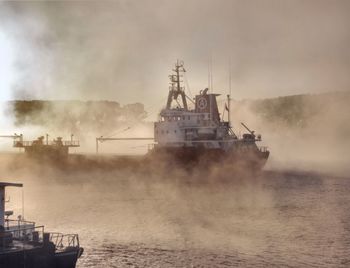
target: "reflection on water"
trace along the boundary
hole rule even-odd
[[[26,180],[26,217],[46,225],[47,230],[79,233],[81,243],[86,250],[77,267],[227,267],[231,266],[252,267],[350,267],[350,223],[350,180],[310,174],[301,174],[274,172],[266,172],[261,175],[250,178],[233,178],[231,182],[217,182],[213,179],[202,182],[198,180],[192,181],[190,175],[178,174],[170,177],[158,178],[141,174],[109,172],[105,173],[70,175],[61,174]]]

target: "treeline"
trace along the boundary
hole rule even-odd
[[[78,133],[82,131],[98,131],[102,130],[107,131],[115,129],[117,126],[126,122],[135,122],[144,120],[147,116],[144,105],[140,103],[129,104],[122,106],[117,102],[113,101],[62,101],[22,100],[20,101],[12,101],[8,103],[7,112],[13,116],[15,125],[19,126],[26,125],[34,125],[43,126],[55,129],[70,131],[73,133]]]
[[[90,131],[105,132],[112,131],[123,125],[129,125],[138,122],[144,121],[147,117],[147,113],[144,109],[144,105],[140,103],[129,104],[123,106],[114,101],[45,101],[33,100],[31,101],[12,101],[8,103],[7,113],[14,117],[14,122],[17,126],[28,125],[35,125],[79,133],[83,131]],[[334,93],[328,93],[311,95],[298,95],[264,99],[234,101],[232,104],[232,114],[237,115],[239,120],[244,119],[244,110],[263,123],[272,123],[276,126],[283,126],[301,128],[308,126],[309,123],[318,120],[325,120],[326,115],[331,115],[329,120],[340,119],[343,121],[348,118],[350,119],[350,92],[338,92]]]
[[[264,122],[272,122],[277,125],[282,125],[290,127],[305,127],[314,120],[323,120],[326,115],[331,114],[335,117],[350,117],[350,92],[337,92],[331,93],[301,95],[285,96],[276,98],[240,101],[238,105],[248,105],[251,111]]]

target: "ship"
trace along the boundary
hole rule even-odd
[[[79,238],[77,234],[67,234],[48,232],[44,231],[44,226],[37,226],[34,222],[26,221],[20,216],[16,219],[11,219],[13,211],[5,211],[5,187],[23,187],[24,184],[0,182],[0,267],[9,268],[75,268],[78,258],[83,254],[83,249],[79,243]]]
[[[233,166],[242,166],[258,170],[262,169],[268,159],[270,152],[266,146],[258,146],[257,143],[262,141],[261,135],[258,135],[245,124],[241,123],[247,132],[242,135],[236,135],[231,124],[230,115],[230,106],[231,97],[227,94],[227,102],[224,106],[228,112],[228,120],[224,121],[224,116],[220,116],[217,98],[219,94],[212,93],[208,88],[200,91],[193,99],[186,95],[185,88],[182,84],[183,73],[186,72],[183,62],[177,61],[171,75],[169,75],[170,80],[170,84],[168,96],[165,108],[160,111],[158,121],[154,123],[154,144],[152,150],[148,153],[154,156],[160,156],[161,160],[168,156],[177,161],[188,164],[199,163],[209,164],[215,162],[221,162],[225,161]],[[188,105],[188,101],[192,103],[192,108]]]
[[[23,140],[23,134],[18,135],[16,134],[13,136],[6,136],[14,138],[13,147],[15,148],[24,149],[25,154],[32,158],[42,159],[44,158],[54,160],[63,160],[68,158],[69,152],[69,148],[74,147],[80,147],[79,140],[73,140],[73,133],[71,136],[71,140],[65,140],[61,137],[55,138],[57,139],[49,140],[48,136],[50,135],[46,134],[46,140],[44,136],[39,137],[35,140],[31,141],[27,141]]]

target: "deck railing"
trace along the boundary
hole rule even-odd
[[[37,145],[41,145],[43,146],[47,145],[52,146],[58,146],[75,147],[79,147],[80,145],[79,141],[76,141],[64,140],[60,142],[56,141],[49,141],[47,142],[45,141],[41,144],[38,143]],[[29,147],[34,145],[36,144],[34,143],[38,141],[15,141],[13,143],[13,147],[21,148],[24,147]]]
[[[258,147],[260,152],[267,152],[268,151],[268,147],[266,146],[260,146]]]
[[[18,220],[6,219],[5,220],[5,230],[23,229],[26,228],[33,227],[35,226],[35,222],[27,221],[19,219]]]
[[[29,247],[34,248],[43,247],[44,226],[35,226],[23,227],[23,225],[19,225],[21,227],[15,226],[10,229],[5,228],[5,230],[0,232],[0,255],[12,251],[24,250]]]
[[[50,241],[54,243],[57,251],[63,251],[67,248],[72,247],[79,247],[79,238],[77,234],[70,234],[54,233],[50,233]]]
[[[35,226],[35,223],[33,222],[18,220],[12,220],[6,219],[5,226],[4,230],[0,230],[0,254],[7,252],[13,251],[24,250],[30,248],[39,248],[43,247],[46,242],[44,241],[50,241],[55,245],[56,251],[64,251],[68,248],[79,248],[79,238],[77,234],[48,233],[46,234],[44,232],[44,226]],[[48,235],[48,240],[44,240],[44,234]]]

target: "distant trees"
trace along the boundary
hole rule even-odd
[[[144,105],[140,103],[128,104],[122,107],[118,102],[112,101],[48,101],[34,100],[28,101],[24,100],[22,101],[13,101],[9,103],[8,113],[14,114],[15,125],[19,126],[28,124],[48,127],[52,129],[57,129],[69,131],[73,133],[78,133],[82,131],[93,131],[102,130],[107,131],[115,129],[119,124],[132,123],[144,120],[147,116]]]
[[[303,125],[308,114],[304,112],[307,110],[305,100],[306,95],[294,95],[296,96],[277,97],[279,98],[270,99],[256,100],[251,103],[252,111],[256,113],[266,121],[270,121],[281,124],[289,126],[303,126]]]
[[[117,102],[113,101],[41,101],[37,100],[27,101],[9,101],[8,113],[14,116],[14,123],[19,126],[28,124],[42,126],[52,129],[57,129],[61,131],[67,131],[78,134],[84,131],[91,131],[107,133],[126,125],[131,125],[135,123],[144,121],[147,115],[143,104],[139,103],[129,104],[122,106]],[[258,121],[265,124],[272,123],[277,127],[305,128],[315,121],[324,121],[327,115],[330,121],[338,120],[346,118],[350,120],[350,92],[336,92],[334,93],[328,93],[312,95],[297,95],[266,99],[236,101],[232,106],[232,114],[239,114],[240,111],[246,111]],[[236,120],[245,119],[238,116]]]
[[[350,92],[335,92],[333,93],[327,93],[312,95],[301,95],[287,96],[275,98],[249,101],[249,105],[253,113],[255,114],[265,122],[272,122],[277,125],[291,127],[303,128],[309,125],[313,120],[325,120],[324,114],[332,114],[336,119],[338,113],[350,115]]]

